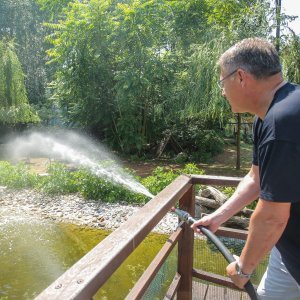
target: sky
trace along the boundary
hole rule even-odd
[[[288,15],[298,16],[299,17],[295,20],[289,23],[289,27],[294,30],[297,35],[299,35],[300,33],[300,0],[281,0],[282,10],[282,12]]]

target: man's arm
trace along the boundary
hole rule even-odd
[[[271,249],[277,242],[281,236],[285,228],[289,218],[290,212],[290,203],[278,203],[267,201],[260,199],[254,212],[250,220],[249,232],[245,247],[244,247],[239,260],[239,264],[243,273],[247,274],[251,274],[262,259]],[[249,279],[242,278],[237,275],[236,274],[235,262],[232,263],[227,266],[227,273],[238,287],[243,288],[244,285]]]
[[[247,205],[253,201],[258,198],[259,192],[259,171],[258,166],[252,165],[252,166],[249,172],[243,179],[232,196],[219,208],[211,214],[202,218],[193,224],[192,227],[196,232],[201,232],[196,226],[202,225],[208,227],[211,231],[215,232],[221,224],[228,220],[228,219],[234,215]]]

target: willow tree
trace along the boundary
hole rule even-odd
[[[282,62],[283,66],[283,73],[285,78],[291,82],[295,83],[300,84],[300,37],[294,34],[291,34],[285,44],[282,46],[281,57]]]
[[[19,124],[34,123],[39,121],[39,118],[30,105],[29,105],[24,82],[25,78],[18,58],[16,54],[13,42],[4,39],[0,41],[0,123],[14,125]]]
[[[206,0],[207,4],[211,8],[208,12],[208,20],[211,26],[206,35],[207,41],[201,44],[194,46],[193,53],[190,58],[189,67],[186,76],[186,81],[180,102],[185,104],[182,110],[182,116],[189,116],[193,115],[210,123],[218,123],[222,126],[232,115],[230,107],[221,95],[221,91],[217,84],[220,71],[217,66],[218,59],[223,52],[238,41],[244,38],[256,36],[267,38],[270,32],[267,18],[270,8],[267,1],[246,0],[242,1],[214,1]],[[239,145],[240,137],[237,135],[237,153],[240,152]],[[240,169],[240,160],[238,154],[236,168]],[[240,116],[237,117],[238,124],[240,124]],[[239,127],[237,132],[241,132]]]
[[[43,103],[46,97],[45,92],[46,84],[48,80],[49,72],[45,64],[46,60],[45,50],[46,44],[44,40],[46,32],[42,24],[46,19],[47,14],[39,10],[36,0],[21,0],[17,1],[13,0],[0,0],[0,39],[5,38],[10,40],[14,40],[15,46],[15,50],[22,65],[22,68],[25,75],[25,82],[28,98],[30,103],[39,104]]]

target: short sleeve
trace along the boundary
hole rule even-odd
[[[258,132],[259,130],[258,119],[259,118],[255,117],[252,128],[252,132],[253,148],[252,164],[257,166],[258,164]]]
[[[295,143],[274,140],[264,144],[264,145],[259,148],[259,160],[260,180],[261,190],[260,197],[263,199],[278,202],[285,202],[300,203],[300,145]]]

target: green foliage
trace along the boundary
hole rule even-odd
[[[220,190],[228,197],[226,198],[230,198],[232,196],[236,189],[235,187],[220,187]],[[254,201],[248,205],[246,207],[250,209],[255,209],[257,204],[257,201],[256,200]]]
[[[44,40],[45,39],[46,31],[42,24],[46,20],[47,16],[46,12],[41,12],[35,0],[0,0],[0,39],[13,40],[15,44],[15,50],[22,67],[25,77],[22,82],[25,82],[28,100],[30,104],[35,103],[35,104],[43,102],[46,97],[46,85],[50,75],[48,72],[50,71],[45,64],[47,59],[45,52],[46,44]]]
[[[29,169],[24,163],[20,163],[14,166],[12,165],[8,162],[4,161],[0,161],[0,185],[5,186],[16,189],[31,188],[36,184],[37,180],[37,175],[32,172]]]
[[[100,199],[106,202],[119,202],[124,201],[128,203],[143,203],[146,201],[146,197],[142,195],[137,194],[129,190],[125,187],[120,185],[115,184],[107,179],[100,178],[92,174],[88,171],[83,169],[73,173],[73,176],[78,184],[78,190],[80,194],[84,197],[88,199]]]
[[[184,149],[189,149],[189,155],[191,155],[193,159],[202,161],[219,153],[223,150],[224,142],[221,131],[218,125],[213,121],[206,119],[200,114],[197,115],[183,118],[174,126],[173,134],[176,139],[180,145]]]
[[[65,166],[60,163],[51,163],[47,170],[49,174],[49,176],[42,176],[37,184],[37,189],[38,189],[48,194],[66,194],[70,193],[77,192],[77,183],[74,179],[73,181],[72,173],[71,173],[67,170]]]
[[[270,33],[270,27],[268,18],[272,12],[270,8],[270,2],[266,0],[261,1],[253,0],[243,0],[239,1],[233,0],[229,0],[225,1],[221,0],[205,0],[208,7],[207,14],[208,22],[214,30],[222,30],[226,35],[226,39],[231,43],[239,39],[255,36],[265,36]]]
[[[132,0],[124,1],[98,0],[81,1],[63,0],[20,0],[16,6],[14,0],[3,0],[0,5],[0,11],[7,12],[0,21],[0,36],[9,31],[10,38],[15,38],[18,47],[16,49],[24,68],[26,83],[29,99],[36,104],[42,103],[39,110],[46,119],[44,123],[51,123],[43,107],[46,97],[58,104],[67,124],[87,129],[114,148],[128,154],[144,155],[145,149],[153,149],[162,138],[162,132],[173,129],[174,124],[180,123],[183,118],[199,116],[213,126],[204,129],[216,131],[216,124],[223,122],[231,109],[221,96],[216,84],[220,73],[216,66],[216,62],[221,52],[239,39],[248,36],[267,36],[270,30],[266,26],[266,20],[269,15],[268,1],[244,0],[240,1],[206,0],[173,1],[163,0]],[[51,75],[53,80],[46,91],[45,86]],[[48,36],[45,43],[42,38],[47,32]],[[43,51],[47,44],[46,57]],[[37,10],[37,4],[41,7],[42,11]],[[200,155],[207,156],[213,155],[209,153]],[[184,152],[192,152],[189,148]]]
[[[224,187],[220,189],[228,198],[231,197],[234,192],[236,188],[232,187]]]
[[[156,195],[174,180],[178,175],[174,170],[164,167],[158,167],[153,171],[152,175],[147,177],[142,180],[142,184],[154,195]]]
[[[152,175],[147,177],[147,178],[142,179],[142,183],[152,194],[156,195],[172,182],[181,174],[204,174],[203,170],[198,168],[195,164],[190,163],[185,165],[186,166],[182,169],[173,169],[166,167],[158,167],[153,171]]]
[[[52,163],[48,170],[49,176],[44,176],[40,178],[36,188],[48,194],[59,194],[80,193],[84,198],[97,200],[99,199],[105,202],[116,202],[125,201],[129,203],[143,203],[147,200],[145,196],[136,194],[124,186],[118,185],[105,178],[100,178],[89,171],[85,169],[80,169],[76,171],[69,171],[67,167],[60,163]]]
[[[8,124],[27,123],[34,123],[39,121],[39,118],[32,108],[29,104],[24,83],[24,75],[12,41],[8,41],[5,39],[0,40],[0,109],[0,123]]]
[[[285,78],[290,81],[295,83],[300,84],[300,37],[296,35],[292,35],[287,41],[281,52],[281,56],[283,67],[283,73]]]
[[[72,172],[64,165],[60,163],[51,163],[48,169],[48,175],[40,176],[31,171],[24,163],[20,163],[15,166],[5,161],[0,161],[0,185],[18,189],[27,188],[34,188],[48,194],[61,194],[80,193],[84,198],[104,201],[105,202],[119,202],[124,201],[128,203],[145,203],[148,199],[146,196],[132,192],[128,188],[114,183],[106,179],[98,177],[85,169],[81,169]]]

